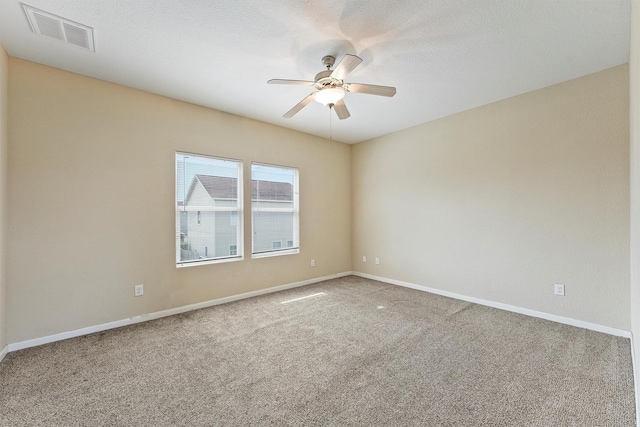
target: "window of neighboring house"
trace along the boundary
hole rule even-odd
[[[242,259],[242,188],[242,162],[238,161],[184,153],[176,153],[176,262],[178,267]]]
[[[299,253],[299,203],[298,170],[293,168],[260,164],[253,163],[251,169],[252,183],[251,187],[252,193],[251,199],[252,207],[252,251],[253,257],[280,255]],[[287,242],[287,248],[282,247],[282,241]]]

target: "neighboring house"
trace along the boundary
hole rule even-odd
[[[263,252],[294,247],[294,216],[293,187],[291,183],[257,180],[252,180],[252,222],[253,244],[253,253]]]
[[[238,222],[237,183],[236,178],[196,174],[185,197],[184,203],[179,202],[178,207],[180,211],[181,260],[205,258],[214,258],[238,255],[237,239],[240,229]],[[256,180],[252,180],[253,234],[254,252],[260,252],[294,246],[293,231],[293,202],[292,185],[288,183]]]

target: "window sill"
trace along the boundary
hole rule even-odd
[[[287,255],[299,254],[300,251],[298,247],[293,249],[289,249],[273,251],[257,253],[256,254],[252,254],[252,259],[264,258],[271,257]]]
[[[198,266],[205,265],[218,264],[232,262],[241,261],[245,258],[239,255],[238,257],[233,257],[218,259],[214,259],[198,261],[184,262],[180,262],[176,263],[176,268],[182,268]]]

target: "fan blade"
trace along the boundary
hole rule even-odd
[[[396,93],[396,88],[394,87],[373,85],[367,84],[350,83],[345,85],[345,89],[349,92],[356,93],[361,93],[382,96],[393,97]]]
[[[342,80],[359,65],[363,60],[357,56],[349,54],[346,54],[341,61],[336,67],[332,73],[330,77],[337,79]]]
[[[278,84],[299,85],[305,85],[307,86],[312,85],[316,82],[310,81],[295,80],[279,79],[272,79],[267,82],[269,84]]]
[[[346,119],[351,116],[343,100],[341,99],[333,107],[336,113],[340,120],[342,120]]]
[[[296,105],[293,108],[283,115],[284,118],[290,118],[292,117],[298,112],[312,101],[316,92],[313,92],[306,97]]]

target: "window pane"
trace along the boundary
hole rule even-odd
[[[263,165],[252,164],[252,205],[253,253],[257,254],[282,251],[291,251],[299,248],[298,173],[297,169]],[[282,242],[286,242],[285,246]]]
[[[176,162],[177,237],[176,259],[178,264],[234,257],[238,257],[241,237],[241,223],[238,219],[242,204],[241,167],[241,162],[196,155],[177,153]]]

